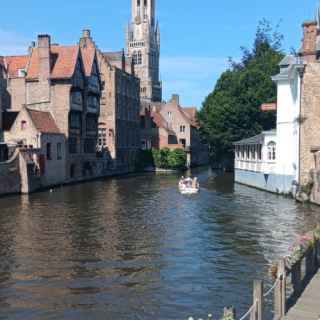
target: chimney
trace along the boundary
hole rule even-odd
[[[126,71],[126,60],[125,53],[124,49],[122,49],[122,71]]]
[[[177,104],[175,105],[179,106],[179,95],[177,94],[173,94],[171,100],[171,102]]]
[[[34,49],[36,45],[35,41],[32,41],[30,44],[29,48],[28,49],[29,55],[31,55],[33,50]]]
[[[91,38],[91,33],[90,29],[84,29],[83,32],[83,38]]]
[[[302,55],[305,63],[313,62],[316,61],[317,55],[317,50],[316,46],[317,38],[317,22],[315,21],[307,21],[303,23],[303,29],[304,37],[303,35]]]
[[[39,81],[46,81],[49,79],[50,75],[50,52],[51,40],[49,35],[39,35],[38,38],[38,47],[39,67]]]

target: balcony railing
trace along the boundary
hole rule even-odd
[[[270,174],[275,172],[276,162],[274,161],[251,160],[250,160],[235,160],[235,169],[257,172],[266,173]]]

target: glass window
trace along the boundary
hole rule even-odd
[[[61,143],[57,143],[57,160],[61,160],[62,158],[62,145]]]
[[[88,107],[95,109],[98,109],[99,107],[99,98],[97,96],[91,95],[88,98]]]
[[[71,111],[69,115],[69,125],[70,129],[81,129],[82,117],[82,116],[81,112],[77,111]]]
[[[137,64],[140,64],[138,65],[142,64],[142,55],[141,51],[138,51],[137,60]]]
[[[268,160],[272,161],[276,160],[276,143],[274,142],[270,142],[268,145]]]
[[[47,143],[46,146],[46,154],[47,160],[51,160],[51,143]]]
[[[21,130],[25,130],[27,126],[27,122],[24,120],[22,120],[21,123]]]
[[[89,131],[96,131],[98,126],[98,119],[96,115],[94,114],[87,114],[86,121],[86,130]]]
[[[78,152],[78,145],[77,138],[69,138],[68,142],[69,144],[69,152],[70,154],[74,154]]]

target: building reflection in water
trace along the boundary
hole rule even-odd
[[[252,279],[264,276],[268,264],[282,254],[296,234],[312,227],[318,219],[320,208],[299,206],[290,200],[238,185],[234,185],[230,176],[222,177],[211,171],[199,170],[194,173],[199,177],[202,188],[200,195],[193,197],[184,197],[177,192],[178,175],[142,175],[83,184],[21,197],[11,197],[0,200],[0,318],[17,319],[22,315],[27,319],[103,319],[115,317],[122,319],[151,319],[185,319],[191,314],[220,311],[224,305],[236,305],[245,310],[251,300]]]

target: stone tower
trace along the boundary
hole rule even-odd
[[[128,25],[126,37],[126,44],[127,50],[126,54],[131,57],[135,65],[135,73],[140,78],[141,84],[141,100],[144,102],[161,102],[162,98],[162,85],[159,79],[159,68],[160,46],[160,35],[159,24],[155,22],[155,0],[132,0],[132,8],[131,21]]]

